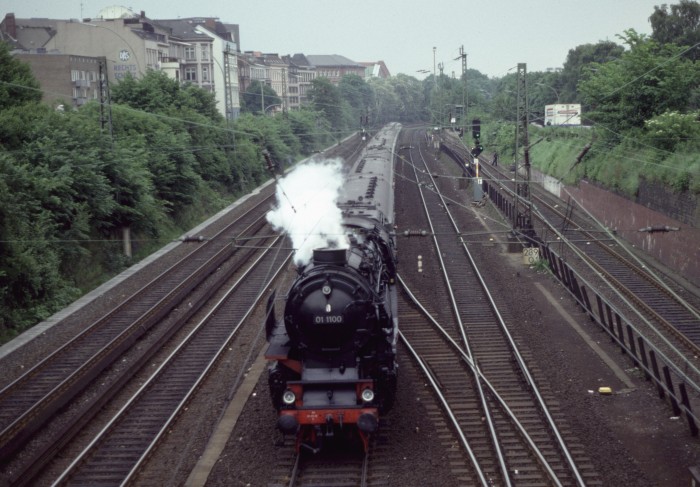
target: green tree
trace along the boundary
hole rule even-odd
[[[137,79],[129,74],[112,88],[111,101],[116,104],[128,105],[132,108],[152,113],[164,113],[189,109],[213,121],[221,121],[223,118],[216,108],[216,102],[215,95],[189,83],[183,85],[176,80],[168,77],[166,73],[159,71],[149,70],[143,78]]]
[[[677,45],[689,47],[697,46],[686,53],[687,57],[695,61],[700,60],[700,49],[696,48],[700,42],[700,3],[692,0],[680,0],[680,4],[655,6],[654,12],[649,18],[652,28],[652,38],[661,44],[673,43]]]
[[[593,63],[586,79],[578,85],[584,104],[591,107],[590,117],[597,123],[602,124],[614,135],[634,127],[641,128],[646,120],[664,112],[676,110],[685,113],[688,108],[688,94],[697,88],[700,81],[698,66],[691,61],[681,57],[682,48],[672,44],[662,45],[632,30],[628,30],[621,38],[630,47],[619,60],[601,64]]]
[[[255,149],[254,161],[261,171],[267,171],[267,167],[264,161],[263,152],[264,150],[268,151],[272,159],[278,163],[283,164],[290,158],[294,156],[293,151],[290,147],[285,144],[285,138],[289,138],[289,127],[284,127],[281,121],[282,117],[265,117],[255,116],[251,114],[244,114],[236,121],[236,129],[247,136],[253,144]],[[252,166],[247,166],[252,169]]]
[[[16,59],[10,54],[10,50],[7,43],[0,41],[0,110],[15,106],[21,106],[29,102],[39,102],[42,97],[39,84],[33,75],[29,66]]]
[[[0,109],[0,149],[10,150],[19,149],[25,143],[33,138],[35,133],[34,128],[51,110],[48,106],[35,102],[30,102],[24,105],[18,105]]]
[[[135,109],[153,113],[157,113],[171,108],[177,99],[180,88],[180,84],[175,80],[170,79],[164,72],[156,71],[149,71],[142,79],[136,79],[128,73],[125,77],[111,87],[111,101],[115,104],[125,105]]]
[[[65,213],[57,216],[53,214],[52,207],[60,202],[60,194],[65,188],[67,177],[57,178],[47,170],[38,171],[35,166],[7,153],[0,152],[0,336],[11,337],[37,321],[46,318],[56,309],[65,305],[77,296],[77,291],[61,274],[61,250],[64,246],[60,235],[60,227],[68,224]],[[64,234],[69,234],[68,228],[64,228]],[[85,228],[81,221],[78,227]]]
[[[248,113],[262,114],[264,105],[265,110],[272,106],[282,104],[282,100],[274,90],[269,86],[255,79],[241,95],[241,113]]]
[[[389,87],[393,90],[395,98],[400,101],[396,120],[409,123],[427,120],[427,108],[421,84],[416,78],[401,74],[399,74],[386,80]]]
[[[323,114],[330,124],[334,131],[339,132],[345,128],[343,124],[343,114],[341,102],[341,97],[339,88],[335,86],[326,77],[320,77],[313,80],[311,89],[309,95],[313,109],[318,112]]]
[[[318,129],[316,122],[321,115],[307,108],[299,110],[291,111],[287,114],[287,120],[290,126],[292,132],[298,140],[300,145],[300,150],[303,155],[308,155],[322,148],[322,136]]]
[[[356,75],[346,75],[342,77],[338,87],[342,98],[348,105],[350,124],[351,127],[358,127],[362,126],[369,113],[369,109],[373,104],[373,93],[370,86],[360,77]]]
[[[583,44],[569,50],[561,72],[555,79],[548,81],[555,90],[559,91],[560,101],[564,103],[575,103],[579,101],[579,95],[577,87],[586,69],[594,63],[602,64],[617,60],[621,57],[624,51],[623,47],[611,41],[600,41],[595,44]]]
[[[375,94],[375,105],[370,117],[370,121],[372,126],[378,127],[390,121],[399,121],[402,108],[402,102],[393,87],[388,80],[372,79],[371,84]]]
[[[187,83],[180,88],[178,102],[174,108],[188,109],[192,110],[209,121],[218,123],[223,121],[223,117],[217,108],[217,102],[214,92],[209,92],[191,83]]]

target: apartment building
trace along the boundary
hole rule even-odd
[[[269,69],[262,58],[262,53],[258,52],[248,51],[241,54],[238,59],[239,77],[239,81],[241,93],[248,93],[253,81],[257,81],[264,85],[271,86]],[[261,112],[264,107],[264,96],[261,92]]]
[[[291,56],[286,56],[283,58],[289,67],[289,94],[288,101],[290,109],[297,109],[309,102],[309,93],[316,75],[315,67],[310,64],[307,58],[302,54],[298,53]]]
[[[153,21],[158,27],[167,29],[170,49],[167,59],[163,59],[160,68],[173,78],[185,82],[195,84],[205,90],[214,93],[219,111],[226,119],[235,120],[240,114],[240,107],[238,67],[238,45],[235,40],[238,36],[238,26],[233,24],[225,24],[212,17],[193,17],[180,19],[157,19]]]
[[[142,76],[149,70],[161,70],[180,82],[191,82],[215,94],[219,111],[228,119],[236,119],[240,112],[237,67],[238,45],[232,40],[238,38],[237,26],[222,23],[210,18],[155,21],[147,18],[144,12],[137,14],[124,7],[108,7],[100,12],[96,18],[82,20],[18,19],[12,14],[7,14],[0,26],[0,35],[13,46],[15,54],[52,54],[104,59],[104,74],[110,83],[115,83],[129,74],[137,78]],[[49,74],[45,69],[67,70],[67,64],[58,65],[55,61],[34,73],[43,87],[51,83],[52,78],[61,78],[65,73]]]
[[[345,74],[354,74],[364,79],[365,77],[365,66],[355,62],[343,56],[334,54],[335,55],[307,55],[308,62],[316,68],[316,77],[325,77],[332,83],[337,85]]]
[[[38,52],[26,52],[15,56],[31,66],[32,71],[37,79],[43,80],[41,84],[42,90],[42,101],[51,105],[81,106],[90,100],[98,100],[106,94],[101,83],[106,62],[105,58]]]
[[[95,18],[82,20],[18,19],[9,12],[0,24],[0,39],[10,43],[14,53],[28,59],[43,89],[66,98],[70,94],[75,106],[97,97],[95,76],[100,77],[100,68],[109,83],[115,83],[129,74],[139,79],[149,70],[161,70],[174,80],[195,84],[215,95],[220,113],[230,121],[240,116],[240,95],[248,90],[252,81],[259,81],[272,88],[282,100],[281,106],[265,107],[275,111],[300,109],[307,102],[313,79],[321,75],[337,85],[345,74],[355,74],[363,78],[374,76],[389,77],[388,70],[382,61],[374,63],[357,63],[341,55],[312,55],[296,54],[289,56],[251,51],[240,53],[239,25],[223,23],[212,17],[197,17],[178,19],[149,19],[142,10],[138,15],[128,8],[115,6],[103,9]],[[66,86],[58,87],[59,80],[65,80],[69,74],[71,79],[70,91]],[[45,99],[55,99],[48,92]]]

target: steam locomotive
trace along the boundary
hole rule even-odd
[[[393,152],[401,125],[392,123],[381,129],[368,143],[358,161],[347,174],[338,201],[348,248],[316,248],[310,262],[298,267],[298,274],[287,294],[283,318],[276,320],[274,312],[274,295],[269,298],[266,324],[267,348],[266,358],[271,361],[268,380],[273,405],[278,411],[277,427],[285,434],[297,434],[297,449],[304,445],[317,452],[329,437],[348,434],[360,438],[366,450],[369,438],[379,427],[379,418],[393,406],[397,382],[396,346],[398,334],[397,296],[395,283],[397,262],[394,231]]]

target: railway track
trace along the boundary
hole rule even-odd
[[[596,280],[599,291],[612,296],[612,291],[619,293],[615,301],[628,310],[625,314],[642,328],[647,336],[655,337],[663,351],[680,364],[677,369],[692,371],[692,380],[700,385],[700,371],[694,362],[686,363],[688,357],[700,355],[700,311],[697,307],[697,298],[691,302],[680,296],[688,293],[675,283],[668,283],[651,271],[651,267],[627,250],[622,243],[612,239],[600,238],[606,234],[606,230],[577,207],[567,205],[566,211],[562,211],[561,202],[535,185],[531,195],[535,204],[533,213],[537,222],[537,233],[546,240],[550,237],[552,247],[558,249],[560,254],[577,258],[594,271],[590,278]],[[572,265],[583,272],[584,266],[576,263],[576,259],[572,259]],[[496,169],[489,167],[484,172],[488,174]],[[606,286],[613,290],[605,293]]]
[[[209,288],[200,299],[200,303],[215,291],[228,272],[247,261],[254,250],[236,248],[231,244],[232,238],[244,235],[254,235],[265,229],[264,210],[270,204],[266,198],[257,206],[228,225],[215,236],[197,247],[114,309],[0,391],[0,423],[2,427],[0,449],[5,466],[42,428],[51,432],[50,438],[42,436],[40,447],[30,449],[29,459],[23,458],[20,466],[8,465],[9,477],[15,481],[32,478],[61,446],[65,444],[114,395],[136,370],[152,356],[164,341],[175,332],[199,307],[198,303],[192,303],[192,292],[207,280]],[[120,374],[112,375],[108,384],[102,383],[102,392],[89,401],[74,406],[72,402],[101,374],[115,363],[140,339],[148,333],[157,331],[162,337],[130,361],[130,367],[123,367]],[[70,404],[70,416],[63,415],[61,426],[45,428],[61,409]],[[159,324],[178,307],[177,318],[158,328]],[[229,271],[215,273],[227,262]],[[179,306],[188,297],[188,306]]]
[[[141,386],[127,403],[77,457],[53,485],[124,485],[131,482],[158,443],[161,437],[166,434],[172,423],[187,405],[189,400],[225,351],[234,344],[239,332],[247,317],[258,303],[267,287],[291,256],[289,251],[281,252],[277,246],[281,238],[276,238],[256,260],[238,275],[232,277],[235,281],[207,314],[174,350],[147,382]]]
[[[685,300],[681,295],[693,297],[679,285],[651,270],[651,266],[629,251],[623,252],[625,246],[613,238],[602,238],[608,231],[573,204],[564,204],[536,185],[531,187],[533,226],[538,240],[534,243],[549,249],[557,249],[558,257],[578,273],[577,279],[586,279],[585,284],[594,295],[605,300],[608,312],[602,323],[627,352],[636,357],[638,346],[641,358],[635,358],[649,378],[652,373],[656,378],[660,397],[664,399],[664,391],[674,396],[670,402],[675,416],[680,414],[678,403],[683,402],[691,431],[695,432],[693,409],[697,409],[697,400],[700,395],[700,369],[696,361],[700,351],[696,342],[700,332],[700,314],[697,307],[697,300]],[[528,202],[515,195],[525,193],[513,176],[496,167],[482,164],[480,169],[484,191],[512,222]],[[449,141],[451,155],[459,160],[466,158],[465,148]],[[647,363],[645,348],[653,348],[653,353],[661,359],[662,364],[657,367],[654,357],[650,357],[651,364]],[[674,393],[674,382],[681,388],[690,387],[690,395],[683,390],[678,394]],[[614,319],[620,320],[620,315],[625,325],[613,324]],[[622,328],[627,328],[627,337],[623,336]],[[603,313],[599,307],[598,315]]]
[[[369,454],[358,451],[350,453],[344,447],[337,450],[329,449],[318,455],[311,454],[303,450],[296,455],[287,485],[291,487],[307,487],[316,486],[339,487],[368,487]]]
[[[574,460],[568,445],[572,440],[565,441],[521,354],[510,335],[467,248],[458,236],[461,232],[449,212],[449,202],[440,195],[439,186],[431,174],[438,170],[431,166],[420,150],[409,149],[410,167],[424,166],[413,173],[436,250],[437,260],[434,267],[444,273],[445,293],[449,298],[435,303],[435,290],[426,299],[433,308],[448,306],[450,311],[441,313],[444,324],[440,333],[425,324],[425,318],[416,316],[404,307],[401,316],[402,337],[423,367],[458,435],[467,457],[471,483],[509,485],[583,485],[597,482],[596,475],[584,459]],[[407,281],[420,282],[421,277],[414,272]],[[578,465],[579,461],[585,464],[585,479]],[[411,148],[420,147],[416,140],[409,144]]]
[[[594,232],[586,230],[587,223],[575,215],[570,215],[561,212],[557,206],[538,194],[533,195],[537,204],[538,213],[550,229],[558,229],[565,239],[577,247],[582,257],[593,267],[606,276],[610,282],[635,304],[635,308],[643,310],[646,318],[659,323],[694,350],[700,353],[700,314],[694,306],[683,299],[661,281],[651,274],[646,266],[632,259],[621,251],[619,244],[606,239],[602,240]]]
[[[673,289],[655,275],[650,273],[650,267],[625,251],[620,243],[604,237],[608,231],[569,202],[565,207],[567,211],[562,211],[563,204],[537,185],[530,185],[530,194],[534,203],[532,213],[538,222],[533,222],[538,235],[560,249],[566,247],[578,250],[577,255],[602,275],[621,293],[634,304],[630,308],[634,313],[638,308],[645,312],[644,318],[655,322],[673,334],[696,354],[700,354],[700,311],[695,303],[689,302],[680,296],[684,289],[677,285]],[[493,181],[501,181],[497,185],[505,189],[508,198],[513,199],[517,192],[515,178],[498,167],[481,164],[480,171],[484,178]],[[452,143],[452,149],[466,159],[465,148]],[[521,205],[528,204],[522,200]]]

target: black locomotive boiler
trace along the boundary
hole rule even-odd
[[[317,450],[328,437],[340,434],[358,434],[367,449],[369,437],[379,426],[380,417],[393,406],[397,381],[396,347],[398,334],[396,283],[396,254],[394,230],[393,156],[400,125],[391,123],[378,132],[368,143],[358,161],[347,174],[338,201],[348,248],[319,248],[314,250],[312,261],[298,267],[298,275],[287,293],[283,318],[276,321],[273,308],[274,296],[268,301],[267,337],[269,344],[265,357],[270,360],[269,385],[273,404],[278,412],[277,426],[284,434],[297,434],[297,448],[306,445]]]

